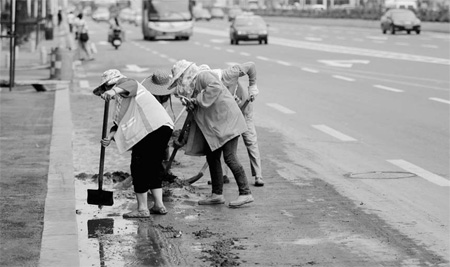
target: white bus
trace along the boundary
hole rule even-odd
[[[192,34],[193,30],[193,26],[192,5],[191,0],[143,0],[142,9],[142,29],[144,40],[154,40],[157,38],[174,38],[180,40],[188,40]]]

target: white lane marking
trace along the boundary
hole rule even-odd
[[[353,41],[362,42],[364,41],[364,39],[358,38],[353,38]]]
[[[322,38],[310,37],[306,37],[303,39],[310,41],[322,41]]]
[[[378,40],[384,40],[384,41],[388,40],[388,38],[383,36],[366,36],[367,39]]]
[[[338,75],[334,75],[331,77],[335,77],[334,78],[343,80],[347,81],[351,81],[352,82],[356,80],[354,79]]]
[[[375,88],[377,88],[389,91],[396,92],[400,93],[401,92],[405,92],[402,90],[393,88],[384,86],[382,85],[374,85]]]
[[[201,43],[196,41],[196,42],[193,43],[196,45],[201,45]]]
[[[428,99],[435,101],[444,103],[449,104],[450,104],[450,101],[448,100],[441,99],[439,98],[431,97]]]
[[[265,104],[283,113],[288,114],[295,114],[295,112],[283,106],[276,103],[267,103]]]
[[[168,60],[173,63],[177,62],[177,60],[172,58],[169,58]]]
[[[301,70],[312,73],[317,73],[320,72],[314,69],[306,68],[301,68]]]
[[[222,50],[222,48],[215,46],[214,49],[217,50]]]
[[[437,185],[442,186],[450,186],[450,181],[440,176],[423,169],[404,160],[400,159],[394,159],[392,160],[386,160],[389,162],[405,170],[413,173]]]
[[[368,64],[371,62],[368,60],[317,60],[317,61],[326,65],[332,66],[335,67],[344,67],[349,68],[353,66],[353,64]]]
[[[203,46],[208,48],[211,47],[209,44],[204,44]]]
[[[89,82],[88,80],[80,80],[79,83],[79,87],[82,88],[88,88],[90,87]]]
[[[269,59],[265,57],[261,56],[259,56],[255,57],[261,60],[268,61]]]
[[[99,41],[98,44],[101,45],[108,45],[109,43],[110,42],[103,41]]]
[[[379,41],[375,40],[374,42],[373,40],[373,43],[380,44],[385,44],[385,41]]]
[[[279,60],[277,61],[276,62],[282,65],[288,66],[292,66],[293,65],[288,62],[283,61]]]
[[[424,44],[426,45],[422,45],[422,47],[429,48],[437,49],[439,47],[436,45],[432,45]]]
[[[334,53],[348,54],[371,57],[401,60],[435,64],[450,65],[450,59],[446,58],[440,58],[401,53],[373,49],[369,49],[345,46],[338,45],[326,44],[315,42],[300,41],[276,37],[271,37],[271,45],[278,45],[282,46],[319,51],[324,51]],[[221,31],[198,27],[194,27],[194,32],[224,37],[228,37],[228,33]],[[337,37],[339,39],[343,38]]]
[[[168,58],[168,56],[164,54],[160,54],[160,57],[163,58]]]
[[[240,52],[240,55],[247,56],[251,56],[251,54],[244,52]]]
[[[353,141],[357,141],[355,138],[351,137],[333,129],[325,125],[313,125],[311,126],[319,130],[336,138],[342,141],[349,142]]]
[[[409,46],[409,44],[407,43],[401,42],[397,42],[394,44],[404,46]]]
[[[226,49],[226,51],[230,53],[234,53],[235,51],[232,49]]]

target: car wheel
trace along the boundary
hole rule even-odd
[[[267,46],[268,42],[268,39],[266,38],[265,40],[264,38],[264,42]]]
[[[233,39],[230,39],[230,44],[233,45],[234,43]]]
[[[239,45],[239,40],[235,39],[237,40],[234,41],[236,45]]]
[[[416,30],[416,33],[419,34],[420,34],[421,31],[420,30]]]
[[[391,26],[391,34],[393,34],[394,35],[396,31],[395,32],[395,28],[392,24]]]
[[[263,42],[263,40],[261,38],[259,41],[260,46]]]
[[[411,34],[411,31],[409,30],[407,30],[407,34]]]
[[[386,29],[382,29],[382,33],[385,34],[386,34],[387,30]]]

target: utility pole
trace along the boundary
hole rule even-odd
[[[10,31],[9,35],[10,41],[10,75],[9,87],[9,91],[12,91],[12,87],[14,86],[15,82],[15,55],[16,27],[16,2],[15,0],[11,0],[10,9]]]

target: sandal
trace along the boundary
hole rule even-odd
[[[136,210],[125,214],[123,214],[123,218],[148,218],[150,217],[150,213],[147,211],[140,211]]]
[[[150,210],[150,214],[164,215],[168,213],[168,212],[165,207],[160,208],[158,209],[154,209],[154,208],[153,206]]]

